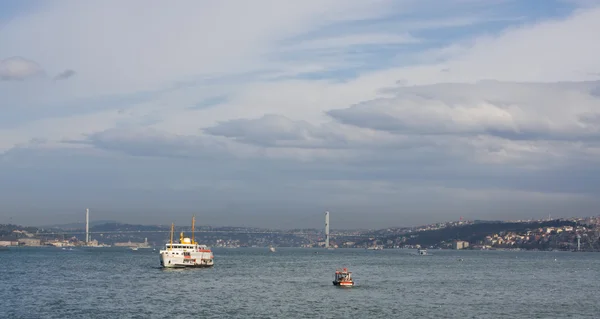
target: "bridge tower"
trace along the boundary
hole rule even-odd
[[[87,246],[89,243],[89,208],[86,208],[86,231],[85,242]]]
[[[325,242],[325,248],[329,248],[330,233],[329,232],[329,213],[327,210],[325,213],[325,237],[326,235]]]

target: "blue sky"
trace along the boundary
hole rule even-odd
[[[77,221],[88,206],[98,219],[148,223],[187,222],[193,213],[211,225],[242,225],[276,227],[321,227],[320,212],[331,210],[333,228],[403,226],[458,219],[513,219],[596,214],[600,203],[600,162],[600,45],[593,30],[600,30],[600,2],[580,0],[451,0],[447,1],[337,0],[290,2],[264,0],[251,2],[227,1],[179,1],[176,6],[158,1],[2,1],[0,9],[0,221],[38,225]]]

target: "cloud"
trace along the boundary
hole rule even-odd
[[[69,78],[75,75],[77,73],[73,70],[68,69],[60,73],[54,77],[54,80],[64,80]]]
[[[141,214],[140,201],[157,222],[166,210],[182,216],[201,207],[210,218],[239,217],[239,224],[254,222],[257,216],[270,221],[330,208],[346,215],[349,224],[402,224],[404,220],[437,221],[461,210],[474,216],[509,216],[502,209],[512,202],[511,210],[546,215],[545,210],[573,207],[592,212],[590,196],[600,194],[598,163],[600,157],[599,124],[599,47],[594,34],[600,20],[599,8],[549,2],[550,9],[533,12],[530,7],[513,1],[480,2],[469,0],[454,0],[434,5],[425,1],[350,0],[307,1],[296,3],[263,0],[251,3],[190,1],[177,7],[157,2],[150,6],[141,1],[92,3],[56,2],[13,17],[0,29],[0,56],[26,56],[59,80],[77,75],[77,81],[1,81],[0,154],[0,209],[36,202],[58,210],[96,203]],[[77,197],[79,201],[66,208],[69,197]],[[365,217],[365,211],[375,214],[378,218]],[[107,204],[104,198],[119,199]]]
[[[120,152],[136,156],[166,157],[169,158],[210,158],[215,156],[215,154],[222,156],[230,156],[233,152],[228,152],[228,142],[225,140],[220,140],[213,138],[206,138],[200,135],[196,136],[183,136],[146,128],[115,128],[95,133],[88,136],[88,138],[82,141],[69,141],[72,143],[80,143],[92,145],[98,148],[107,150]]]
[[[302,121],[293,121],[283,116],[275,115],[265,115],[259,119],[251,120],[242,119],[238,120],[233,120],[221,123],[216,126],[207,128],[204,131],[209,134],[227,137],[246,143],[254,143],[266,146],[277,146],[279,142],[288,142],[287,146],[293,147],[295,142],[299,142],[294,145],[300,147],[303,142],[308,142],[323,137],[323,134],[319,132],[317,128],[306,122]]]
[[[0,31],[0,35],[4,39],[0,54],[7,52],[35,52],[35,59],[44,65],[56,67],[67,65],[78,72],[78,94],[86,97],[155,89],[178,81],[195,79],[202,75],[231,74],[260,70],[269,64],[263,57],[273,49],[273,44],[292,35],[303,33],[330,23],[374,17],[381,14],[389,0],[363,1],[352,0],[348,1],[332,0],[291,3],[266,0],[251,4],[242,4],[229,1],[212,2],[208,1],[187,1],[178,8],[156,1],[151,7],[144,1],[133,1],[125,3],[107,2],[92,4],[82,4],[75,1],[66,3],[57,2],[47,6],[37,14],[24,15],[14,19]],[[40,39],[35,45],[27,41],[18,41],[24,38]],[[104,22],[107,15],[111,16],[112,23],[108,26]],[[143,8],[143,14],[130,15]]]
[[[204,109],[214,107],[227,102],[230,99],[225,95],[220,95],[222,96],[218,96],[210,97],[198,103],[192,107],[189,108],[191,109]]]
[[[364,170],[369,165],[392,165],[402,163],[421,166],[427,163],[458,165],[468,164],[511,165],[526,169],[550,168],[577,162],[593,163],[598,153],[600,130],[597,122],[600,100],[591,93],[600,82],[548,83],[516,83],[483,81],[475,84],[444,84],[404,87],[386,90],[392,97],[372,99],[346,108],[327,111],[333,121],[315,125],[303,120],[293,120],[288,117],[272,114],[253,119],[240,119],[221,122],[203,130],[207,134],[229,138],[237,142],[268,149],[270,154],[293,150],[318,160],[337,158],[340,163],[351,163]],[[328,156],[323,155],[324,150],[329,150]]]
[[[355,162],[368,157],[372,159],[384,153],[389,156],[392,148],[397,151],[423,149],[435,145],[435,140],[424,138],[415,138],[378,131],[367,128],[359,128],[334,122],[330,122],[318,125],[314,125],[304,121],[296,121],[280,115],[269,114],[256,119],[240,119],[223,122],[203,130],[206,134],[229,138],[237,142],[252,145],[270,150],[269,155],[282,154],[294,150],[316,160],[337,160],[340,164],[346,161]],[[294,160],[294,154],[288,158]]]
[[[405,134],[469,135],[482,134],[506,138],[512,140],[574,140],[600,137],[600,128],[594,120],[600,113],[600,98],[592,94],[592,90],[600,86],[600,82],[561,83],[557,84],[531,83],[513,83],[485,81],[474,84],[440,84],[425,86],[403,87],[388,92],[396,94],[393,98],[384,98],[363,102],[345,109],[332,110],[327,113],[340,122],[360,127]]]
[[[0,191],[0,196],[8,216],[14,216],[15,222],[28,220],[47,221],[69,211],[75,219],[82,207],[92,206],[96,216],[112,216],[123,221],[139,221],[142,215],[146,223],[164,223],[164,212],[168,211],[171,219],[186,221],[192,212],[212,225],[240,225],[272,227],[319,227],[321,221],[320,212],[327,209],[334,213],[337,227],[385,227],[389,225],[410,225],[454,219],[453,215],[471,218],[502,218],[570,215],[574,213],[593,212],[598,203],[597,194],[584,194],[592,189],[599,190],[598,182],[585,171],[574,176],[545,173],[499,172],[488,168],[476,174],[476,167],[455,173],[450,169],[427,170],[419,166],[390,165],[385,167],[367,166],[361,169],[317,162],[297,165],[297,161],[269,161],[174,157],[116,156],[120,153],[93,152],[88,149],[41,149],[33,146],[12,151],[9,156],[0,157]],[[581,189],[568,189],[572,185],[579,185]],[[36,174],[25,173],[35,168]]]
[[[403,44],[418,43],[419,40],[407,34],[400,35],[396,34],[358,34],[356,35],[349,35],[336,37],[315,39],[301,42],[287,47],[286,50],[296,51],[301,50],[313,50],[344,49],[350,48],[355,46],[378,45],[394,45]]]
[[[6,59],[0,60],[0,80],[7,81],[20,81],[39,76],[44,74],[44,70],[42,69],[40,65],[33,61],[26,59],[22,57],[11,57]]]

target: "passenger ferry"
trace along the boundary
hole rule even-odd
[[[333,285],[337,286],[350,287],[354,286],[354,282],[352,278],[352,273],[347,270],[347,268],[343,268],[342,270],[336,270],[334,278]]]
[[[160,260],[162,268],[177,268],[200,267],[212,267],[214,264],[214,257],[211,250],[208,246],[198,244],[194,238],[194,234],[195,216],[192,220],[192,238],[185,238],[183,232],[180,233],[180,239],[179,243],[173,243],[174,224],[172,224],[171,231],[171,236],[170,243],[166,244],[165,250],[160,250]]]

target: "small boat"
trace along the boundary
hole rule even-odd
[[[271,252],[276,252],[275,248],[271,246],[269,246],[270,253]]]
[[[137,251],[138,249],[138,247],[131,247],[130,249],[133,251]]]
[[[333,285],[337,286],[350,287],[354,286],[354,282],[352,278],[352,273],[347,270],[347,268],[344,268],[340,270],[336,270],[334,278]]]
[[[426,255],[428,254],[426,249],[418,249],[418,254],[421,255]]]

